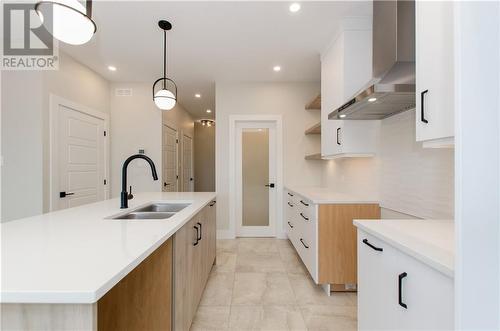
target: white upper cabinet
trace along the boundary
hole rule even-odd
[[[416,1],[416,140],[424,142],[424,147],[445,147],[453,144],[454,128],[454,58],[453,41],[454,37],[453,30],[453,1]]]
[[[379,125],[378,121],[355,121],[329,120],[327,115],[355,95],[358,91],[367,86],[372,77],[372,23],[370,19],[353,18],[344,20],[341,29],[330,46],[321,56],[321,153],[323,158],[329,158],[374,154],[376,150],[376,129]]]

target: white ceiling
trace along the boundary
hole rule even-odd
[[[344,17],[371,15],[371,2],[301,1],[302,9],[297,13],[291,14],[288,9],[291,2],[202,2],[180,1],[173,2],[137,1],[94,2],[93,14],[98,30],[91,42],[82,46],[63,45],[62,49],[111,81],[118,82],[151,82],[162,76],[162,33],[157,24],[160,19],[170,20],[174,27],[168,34],[168,76],[176,81],[178,88],[179,102],[197,118],[209,118],[214,116],[206,113],[206,109],[215,109],[215,81],[271,81],[302,82],[320,81],[319,53],[326,47]],[[117,72],[110,72],[107,68],[108,64],[118,67]],[[272,70],[273,65],[280,65],[283,69],[277,73]],[[203,98],[195,99],[194,93],[201,93]]]

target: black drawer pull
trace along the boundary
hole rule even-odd
[[[288,192],[286,193],[291,197],[295,196],[294,195]]]
[[[309,245],[308,247],[304,242],[302,238],[300,238],[300,241],[306,249],[309,249]]]
[[[302,200],[300,200],[301,203],[306,206],[308,206],[310,205]]]
[[[336,140],[337,144],[337,145],[341,145],[341,141],[340,143],[339,138],[341,128],[337,128]]]
[[[291,207],[295,206],[289,202],[288,201],[288,205]]]
[[[289,227],[293,229],[294,227],[288,220],[287,224],[288,222]]]
[[[305,219],[303,220],[309,221],[309,218],[303,215],[303,213],[300,213],[300,217],[301,216]]]
[[[425,119],[425,112],[424,107],[425,95],[428,91],[429,90],[424,90],[426,91],[421,92],[421,121],[425,123],[428,123],[428,121],[429,120]]]
[[[373,249],[377,251],[383,251],[383,248],[377,247],[370,243],[369,243],[368,239],[363,239],[363,241],[362,242]]]
[[[402,291],[402,287],[403,279],[407,277],[407,273],[406,272],[402,272],[404,273],[399,274],[398,279],[398,301],[400,306],[406,309],[407,309],[407,306],[403,301],[402,295],[403,297]]]
[[[198,222],[196,223],[198,224],[200,228],[199,232],[199,236],[198,240],[202,240],[202,224]]]
[[[196,231],[196,242],[192,244],[194,245],[192,246],[197,246],[199,242],[199,230],[198,226],[193,226],[193,227]]]
[[[215,199],[214,201],[211,202],[209,206],[211,207],[215,205],[216,203]]]

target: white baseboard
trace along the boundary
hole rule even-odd
[[[235,239],[235,235],[232,231],[228,230],[217,230],[217,239]]]

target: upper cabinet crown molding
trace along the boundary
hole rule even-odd
[[[448,147],[453,146],[454,128],[454,10],[454,3],[445,1],[434,2],[416,1],[416,140],[423,143],[423,147]]]

